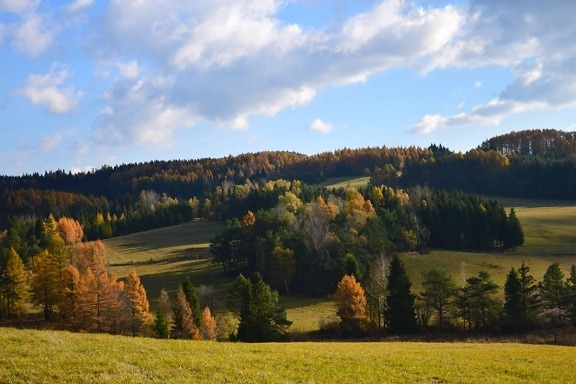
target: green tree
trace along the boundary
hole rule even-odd
[[[158,310],[155,315],[153,326],[153,331],[154,337],[161,339],[169,339],[169,326],[166,313],[164,311]]]
[[[189,305],[192,312],[192,318],[196,326],[199,327],[202,313],[200,307],[200,301],[196,289],[192,283],[189,277],[187,276],[182,283],[182,288],[184,292],[187,301]]]
[[[359,282],[358,283],[353,275],[345,275],[338,284],[334,297],[334,301],[337,308],[337,315],[341,318],[340,326],[342,333],[346,336],[355,336],[360,335],[366,331],[369,323],[369,318],[366,312],[366,306],[367,300],[363,289]]]
[[[515,213],[514,207],[510,209],[506,225],[506,229],[504,239],[504,248],[515,248],[523,245],[524,241],[524,234],[520,222]]]
[[[235,317],[239,320],[238,329],[235,337],[240,341],[255,342],[260,342],[278,340],[285,338],[288,334],[289,327],[293,323],[287,319],[285,309],[278,306],[278,295],[277,291],[273,291],[264,281],[259,273],[255,273],[249,280],[241,274],[236,278],[235,283],[230,293],[228,303],[231,310]]]
[[[422,284],[424,291],[420,294],[425,307],[432,309],[436,314],[438,328],[443,329],[446,324],[446,319],[450,314],[454,306],[457,293],[457,289],[456,285],[448,274],[435,268],[432,268],[422,274],[423,279]]]
[[[505,296],[504,307],[506,322],[506,326],[514,330],[519,330],[522,319],[522,307],[521,298],[522,300],[521,289],[522,289],[518,273],[515,268],[511,268],[507,275],[504,287],[504,292]]]
[[[559,324],[563,323],[567,313],[567,289],[564,274],[561,269],[559,263],[552,263],[547,269],[539,286],[540,295],[545,312],[546,311],[553,317],[551,320]]]
[[[387,280],[386,308],[384,310],[384,317],[386,326],[391,332],[398,333],[409,333],[417,330],[417,321],[415,309],[415,295],[411,293],[411,284],[404,265],[398,257],[394,257],[391,262]]]
[[[171,337],[177,339],[199,339],[200,337],[199,331],[194,321],[192,311],[188,302],[182,286],[179,286],[176,297],[172,306],[172,321],[173,319]]]
[[[20,257],[12,246],[8,252],[6,264],[2,278],[3,292],[5,303],[6,313],[9,320],[19,316],[25,312],[25,305],[27,302],[29,297],[28,290],[28,280],[24,269],[24,265]]]
[[[566,286],[567,288],[567,292],[568,306],[571,320],[572,324],[576,326],[576,265],[571,265],[570,274],[567,280]]]
[[[493,324],[498,318],[501,304],[496,295],[499,288],[491,279],[489,273],[481,270],[478,275],[467,279],[465,286],[461,288],[458,303],[465,326],[468,324],[468,329],[485,329],[489,324]]]

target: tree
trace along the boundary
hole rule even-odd
[[[239,320],[238,329],[235,337],[240,341],[255,342],[271,341],[283,339],[288,335],[288,330],[292,322],[287,320],[285,309],[278,306],[278,293],[272,290],[264,281],[259,273],[255,273],[250,279],[245,278],[241,273],[236,279],[234,286],[230,292],[228,304],[234,316]]]
[[[155,314],[153,326],[153,331],[154,337],[161,339],[169,339],[169,325],[167,320],[166,315],[163,311],[159,310]]]
[[[507,325],[515,330],[523,330],[532,325],[535,318],[535,311],[538,305],[537,291],[538,287],[533,276],[529,274],[530,268],[523,262],[521,266],[518,270],[512,268],[507,276],[506,282],[504,287],[505,293],[505,300],[504,307]]]
[[[570,313],[570,317],[572,322],[572,324],[576,326],[576,265],[571,265],[570,274],[566,282],[567,292],[568,305]]]
[[[420,294],[426,308],[429,308],[435,312],[437,317],[437,322],[439,329],[443,329],[446,324],[446,318],[450,313],[454,304],[457,292],[457,288],[455,284],[447,273],[434,268],[422,273],[423,279],[422,285],[425,290]]]
[[[179,286],[176,297],[173,303],[172,310],[173,313],[172,318],[173,322],[172,326],[171,337],[177,339],[193,339],[198,340],[200,337],[199,331],[194,321],[192,311],[188,302],[182,286]]]
[[[391,262],[388,277],[386,301],[386,307],[384,310],[384,317],[386,326],[392,333],[409,333],[417,330],[417,322],[415,308],[415,296],[411,292],[411,283],[409,279],[404,265],[398,257],[394,257]]]
[[[76,327],[78,324],[78,304],[80,295],[81,283],[81,278],[79,270],[74,265],[68,265],[62,272],[62,278],[60,281],[60,296],[57,304],[60,316],[63,321],[68,321],[71,326]]]
[[[53,311],[60,295],[60,280],[61,272],[58,268],[58,266],[51,258],[51,254],[45,250],[32,258],[31,263],[31,289],[33,302],[43,308],[44,318],[45,321],[51,321],[53,317]]]
[[[279,240],[277,240],[271,255],[271,273],[273,281],[275,281],[277,285],[283,285],[286,293],[289,293],[289,283],[295,270],[296,263],[294,257],[294,251],[288,248],[283,248]]]
[[[200,301],[196,290],[189,277],[186,277],[182,284],[182,288],[189,305],[192,312],[192,318],[197,328],[200,324],[201,316]]]
[[[334,300],[337,308],[337,315],[341,318],[340,326],[342,333],[347,336],[352,336],[359,335],[365,332],[368,328],[369,318],[366,312],[366,306],[367,300],[363,289],[359,282],[358,283],[353,275],[345,275],[339,282],[334,296]]]
[[[2,278],[3,284],[3,292],[5,303],[6,312],[8,319],[19,316],[25,312],[25,305],[28,299],[28,283],[26,274],[24,269],[24,265],[20,257],[12,246],[8,252],[6,264]]]
[[[524,234],[519,221],[515,213],[514,208],[511,208],[508,217],[506,226],[506,230],[504,238],[504,248],[515,248],[523,245],[524,241]]]
[[[216,322],[214,318],[211,313],[210,309],[207,305],[203,310],[200,325],[200,332],[202,340],[209,340],[211,341],[216,340],[217,335],[216,331],[217,325],[216,327]]]
[[[540,296],[545,310],[549,315],[553,314],[551,320],[559,325],[563,323],[567,314],[567,290],[564,278],[564,274],[560,268],[559,263],[552,263],[547,269],[539,286]]]
[[[478,276],[471,277],[466,280],[466,285],[460,291],[460,295],[458,301],[459,309],[464,320],[464,324],[468,323],[468,328],[472,330],[472,327],[477,330],[486,328],[488,324],[496,320],[500,311],[500,303],[496,297],[499,286],[491,280],[488,272],[480,271]]]
[[[140,279],[135,270],[131,269],[128,274],[125,286],[125,292],[128,297],[132,332],[133,336],[135,336],[147,328],[151,321],[151,315],[149,311],[149,304],[144,286],[141,284]]]

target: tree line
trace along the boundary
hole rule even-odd
[[[468,277],[462,286],[458,286],[449,274],[439,269],[432,268],[423,273],[422,291],[417,294],[412,291],[411,284],[404,266],[399,258],[395,257],[387,261],[387,267],[379,275],[382,279],[377,285],[384,302],[374,302],[373,284],[365,290],[353,275],[345,275],[338,284],[334,297],[340,319],[338,329],[340,336],[351,337],[366,336],[382,330],[396,334],[415,334],[425,330],[434,330],[438,332],[452,332],[460,330],[471,332],[494,332],[517,333],[543,329],[554,333],[563,327],[576,326],[576,265],[572,265],[567,277],[556,262],[549,266],[540,283],[531,275],[529,266],[523,263],[519,268],[511,268],[502,287],[493,282],[488,272],[480,271],[477,276]],[[378,308],[377,313],[370,308]]]

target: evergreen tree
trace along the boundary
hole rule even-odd
[[[24,265],[20,257],[13,247],[8,252],[5,269],[1,280],[2,282],[3,294],[5,302],[6,314],[9,320],[19,316],[25,312],[25,305],[28,299],[28,280],[24,269]]]
[[[155,315],[153,326],[153,332],[155,337],[161,339],[169,339],[169,325],[164,311],[158,310]]]
[[[574,326],[576,326],[576,265],[571,265],[570,274],[567,280],[566,287],[567,285],[567,293],[568,305],[571,321]]]
[[[346,336],[353,336],[360,335],[366,331],[369,323],[369,318],[366,312],[366,299],[363,288],[353,275],[345,275],[338,284],[336,291],[334,295],[334,299],[337,309],[337,315],[341,318],[340,326],[342,333]]]
[[[458,302],[462,316],[469,329],[473,328],[477,330],[487,328],[488,324],[493,324],[497,319],[500,312],[500,303],[496,296],[498,289],[498,285],[491,280],[489,274],[484,271],[480,271],[478,275],[467,279],[466,284],[461,290]]]
[[[524,241],[524,234],[520,222],[515,213],[514,207],[510,209],[507,221],[505,234],[504,239],[504,248],[515,248],[523,245]]]
[[[443,329],[446,324],[446,319],[449,315],[453,307],[457,292],[457,288],[455,284],[447,273],[434,268],[433,268],[423,273],[423,280],[422,284],[424,291],[420,293],[425,306],[430,308],[436,312],[438,325],[439,329]]]
[[[386,307],[384,310],[384,317],[386,326],[391,332],[398,333],[407,333],[414,332],[417,328],[417,321],[415,309],[415,295],[411,293],[411,283],[409,279],[404,265],[398,257],[394,257],[391,262],[388,276],[386,302]]]
[[[202,313],[200,307],[200,301],[196,289],[189,278],[190,277],[186,277],[182,284],[182,288],[184,292],[187,301],[188,301],[190,308],[192,312],[192,317],[194,322],[196,326],[200,326],[201,316]]]
[[[522,289],[518,273],[515,268],[511,268],[506,278],[504,289],[505,298],[504,307],[506,320],[506,324],[511,330],[518,331],[522,322]]]
[[[539,286],[540,295],[544,309],[551,321],[558,324],[562,324],[567,315],[567,289],[564,277],[564,274],[560,268],[559,263],[553,263],[547,268],[542,281]]]
[[[236,336],[239,341],[256,342],[271,341],[283,339],[288,335],[288,330],[292,322],[287,320],[285,309],[278,306],[278,293],[272,290],[263,280],[259,273],[255,273],[250,279],[246,279],[242,274],[238,276],[230,293],[228,303],[232,312],[239,321],[238,330]]]

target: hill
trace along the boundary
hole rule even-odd
[[[231,382],[254,383],[314,383],[321,382],[358,383],[408,383],[421,382],[464,383],[567,383],[573,381],[573,372],[569,368],[573,361],[573,348],[561,346],[489,343],[328,343],[243,344],[239,343],[217,343],[121,337],[95,334],[75,334],[63,332],[20,330],[0,327],[0,359],[5,363],[0,365],[0,382],[16,384],[34,382],[51,383],[71,382],[80,383],[191,383],[218,383]]]

